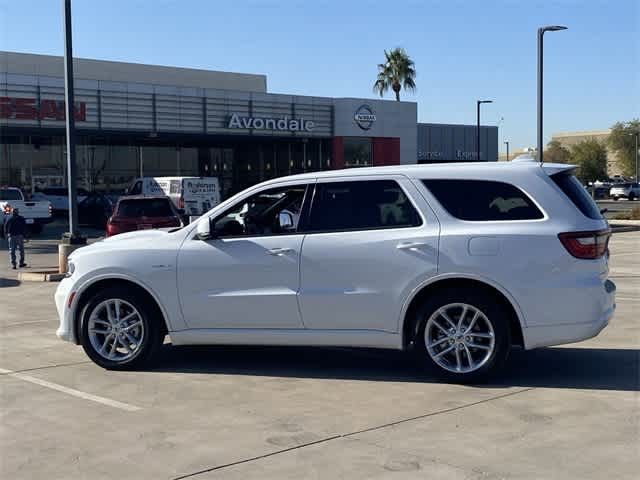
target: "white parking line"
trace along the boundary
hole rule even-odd
[[[50,320],[35,320],[33,321],[29,321],[13,323],[5,324],[4,327],[18,326],[26,324],[45,323],[49,323],[56,324]]]
[[[0,368],[0,374],[6,374],[8,376],[48,388],[80,398],[98,403],[123,410],[132,412],[141,410],[141,408],[136,406],[110,399],[98,396],[70,388],[54,383],[27,375]]]
[[[640,299],[640,298],[636,297],[629,297],[618,295],[616,295],[616,301],[620,300],[631,301],[639,301]]]

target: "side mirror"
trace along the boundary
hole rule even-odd
[[[287,212],[280,212],[278,216],[278,225],[281,231],[285,231],[293,229],[294,227],[293,217],[291,213]]]
[[[206,217],[199,220],[196,229],[196,235],[198,239],[203,240],[207,240],[213,238],[211,231],[211,223],[210,218]]]

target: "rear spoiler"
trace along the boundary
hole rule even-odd
[[[574,171],[577,167],[576,165],[555,163],[542,163],[541,168],[550,176],[560,173],[565,172],[570,173]]]

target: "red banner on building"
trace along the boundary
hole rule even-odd
[[[28,98],[0,97],[0,119],[27,120],[53,120],[64,121],[66,116],[65,102],[60,100],[43,99],[38,103],[36,99]],[[75,120],[81,122],[86,120],[86,102],[75,102],[74,109],[74,114]]]

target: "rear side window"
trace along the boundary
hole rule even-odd
[[[521,190],[515,186],[507,183],[494,181],[476,180],[431,179],[423,180],[424,184],[451,215],[459,219],[469,221],[492,221],[529,220],[542,219],[544,215],[527,195]]]
[[[123,217],[135,218],[144,216],[147,217],[165,217],[174,216],[175,214],[168,199],[137,199],[135,200],[122,200],[119,204],[116,216]]]
[[[597,205],[584,187],[580,183],[576,177],[572,174],[563,172],[549,176],[553,181],[582,213],[589,218],[594,219],[601,219],[603,218]]]
[[[312,231],[335,231],[358,230],[385,228],[396,228],[417,226],[422,223],[418,213],[398,183],[392,180],[378,180],[374,181],[364,181],[323,183],[317,184],[311,209],[308,229]]]

